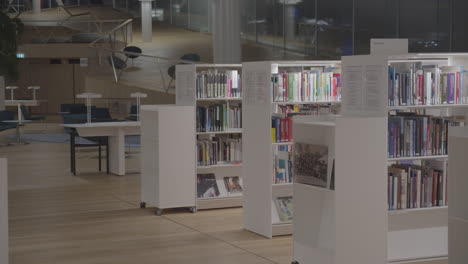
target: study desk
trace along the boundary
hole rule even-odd
[[[63,127],[74,129],[80,137],[108,137],[108,157],[109,172],[118,175],[125,175],[126,171],[125,166],[125,135],[140,135],[140,131],[141,123],[133,121],[124,121],[122,122],[102,122],[79,124],[64,124]]]

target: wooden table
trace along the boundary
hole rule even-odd
[[[133,121],[124,121],[122,122],[102,122],[79,124],[64,124],[63,127],[74,129],[80,137],[108,137],[108,154],[109,166],[108,170],[112,173],[118,175],[125,175],[126,171],[125,166],[125,135],[140,135],[140,131],[141,123]]]

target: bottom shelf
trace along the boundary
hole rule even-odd
[[[389,229],[387,237],[388,247],[388,263],[401,263],[442,258],[448,257],[448,207],[440,207],[429,210],[418,210],[414,211],[410,210],[406,213],[389,215]]]
[[[292,223],[284,223],[279,224],[273,224],[272,227],[272,236],[276,236],[291,235],[293,226]]]
[[[422,260],[441,258],[446,258],[448,255],[448,227],[432,227],[434,228],[429,228],[410,230],[393,231],[388,233],[388,263],[397,263],[412,262]]]
[[[224,197],[205,199],[197,199],[197,210],[214,209],[227,208],[238,207],[242,207],[242,196],[236,196],[234,197]]]

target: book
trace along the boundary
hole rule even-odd
[[[289,145],[280,145],[275,147],[273,151],[274,159],[274,169],[273,182],[276,184],[293,183],[292,160],[292,154],[293,156],[292,150],[293,146]]]
[[[389,106],[425,105],[444,104],[463,104],[467,102],[467,97],[468,87],[466,83],[466,73],[464,67],[454,66],[423,65],[419,62],[410,62],[408,63],[392,63],[389,69],[388,92]]]
[[[272,93],[274,102],[310,102],[333,101],[339,101],[341,98],[341,69],[337,67],[317,67],[299,72],[289,72],[285,71],[272,75]]]
[[[197,166],[206,166],[228,164],[239,163],[242,159],[242,140],[239,135],[221,135],[219,136],[209,136],[205,139],[200,137],[197,141]]]
[[[211,173],[207,174],[197,174],[197,197],[200,198],[210,198],[217,197],[220,195],[215,176],[215,174]]]
[[[288,196],[284,197],[276,197],[275,199],[275,203],[277,210],[279,218],[282,222],[284,222],[291,221],[293,217],[293,211],[292,196]]]
[[[447,206],[447,183],[448,181],[446,173],[447,163],[442,160],[426,160],[421,165],[411,164],[394,164],[388,167],[388,206],[389,210],[411,209],[418,208],[424,208],[440,206]]]
[[[400,112],[395,115],[388,116],[388,158],[411,157],[421,156],[442,155],[447,155],[448,137],[448,130],[449,126],[458,126],[462,124],[461,121],[454,117],[437,117],[425,115],[420,115],[413,113]]]
[[[294,145],[294,176],[295,182],[316,186],[324,188],[328,188],[328,147],[323,145],[316,145],[296,142]]]
[[[196,82],[196,94],[197,98],[239,98],[242,96],[241,87],[241,78],[239,72],[236,70],[231,70],[221,71],[216,69],[214,70],[210,70],[197,73]]]
[[[219,104],[211,104],[204,106],[198,105],[196,111],[196,116],[197,132],[218,132],[225,131],[231,129],[237,129],[241,128],[241,105],[239,104],[236,105],[230,104],[228,109],[227,103],[223,103]]]
[[[227,191],[230,195],[237,194],[241,194],[242,192],[242,187],[241,185],[239,176],[228,176],[230,177],[225,177],[223,178],[225,186]]]

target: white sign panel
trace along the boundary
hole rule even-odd
[[[381,56],[351,56],[342,58],[343,77],[342,100],[342,112],[344,116],[387,117],[388,91],[387,86],[388,72],[387,61],[385,57]]]
[[[371,39],[370,44],[371,55],[399,55],[408,54],[408,39]]]

